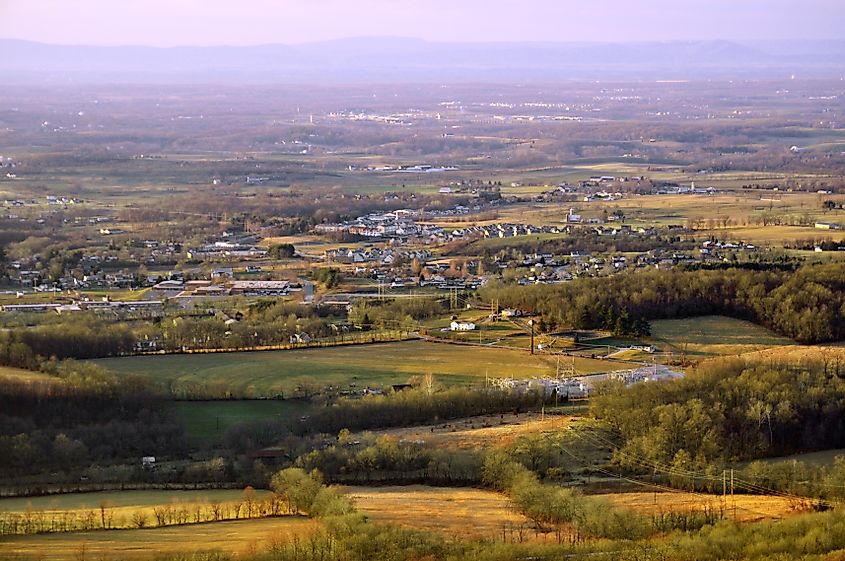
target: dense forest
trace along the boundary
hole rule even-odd
[[[718,314],[751,320],[802,343],[817,343],[845,339],[845,263],[819,265],[806,265],[793,272],[778,270],[759,271],[743,268],[729,268],[721,270],[665,271],[653,270],[633,272],[600,279],[582,279],[562,285],[538,285],[526,287],[501,284],[492,285],[482,290],[484,300],[497,299],[501,307],[514,307],[541,314],[551,328],[603,328],[613,330],[619,334],[648,334],[647,320]]]
[[[117,460],[130,460],[139,466],[141,456],[161,454],[176,455],[187,451],[182,423],[173,415],[164,399],[154,393],[144,379],[132,376],[119,379],[93,365],[70,361],[53,365],[53,376],[28,380],[24,379],[4,378],[0,390],[0,472],[4,477],[36,473],[41,470],[72,470],[85,468],[95,463],[107,464]]]
[[[717,471],[729,462],[845,446],[845,356],[831,349],[831,357],[826,363],[797,366],[762,359],[724,358],[705,362],[684,378],[660,384],[640,384],[630,388],[610,387],[591,401],[591,414],[609,423],[621,435],[623,443],[617,453],[616,461],[622,468],[641,473],[661,472],[671,475]]]

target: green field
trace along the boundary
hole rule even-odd
[[[485,375],[492,377],[539,377],[553,373],[555,366],[553,357],[531,356],[525,351],[408,341],[406,342],[280,351],[145,356],[102,359],[95,362],[117,374],[139,374],[148,376],[154,381],[178,390],[192,387],[202,389],[226,388],[240,395],[257,396],[292,395],[305,378],[322,386],[331,385],[341,388],[383,387],[395,383],[405,383],[410,377],[432,374],[437,382],[446,385],[468,385],[484,379]]]
[[[321,385],[348,387],[383,386],[405,382],[412,376],[433,374],[440,383],[451,385],[470,384],[488,374],[495,377],[514,376],[524,377],[549,375],[553,368],[551,360],[531,356],[526,352],[410,341],[406,342],[282,351],[146,356],[102,359],[95,362],[117,374],[143,374],[156,382],[216,387],[223,386],[246,395],[290,395],[304,379],[311,379]]]
[[[43,534],[0,539],[0,557],[4,559],[46,559],[58,561],[133,559],[151,559],[165,555],[188,554],[195,552],[218,551],[230,554],[248,554],[264,552],[273,542],[283,542],[295,536],[303,537],[313,533],[319,526],[317,522],[301,517],[285,517],[209,523],[160,528],[83,532],[60,534]]]
[[[309,406],[306,402],[298,400],[237,400],[235,401],[183,401],[175,402],[174,406],[178,414],[184,420],[187,436],[191,441],[205,444],[217,442],[229,428],[236,424],[249,420],[276,418],[298,418],[306,411]]]
[[[773,464],[791,462],[795,461],[804,463],[810,466],[832,466],[837,457],[845,457],[845,449],[836,449],[826,450],[801,454],[797,454],[784,457],[779,457],[767,458],[761,461]]]
[[[796,344],[795,342],[750,322],[721,316],[704,316],[700,317],[672,320],[658,320],[651,322],[652,337],[659,352],[668,346],[672,352],[685,353],[691,357],[705,357],[740,354],[770,348]]]

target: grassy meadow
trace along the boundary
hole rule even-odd
[[[510,501],[505,495],[491,491],[469,488],[448,488],[413,485],[407,486],[369,487],[355,486],[346,487],[345,491],[359,510],[379,522],[403,525],[413,528],[440,532],[449,537],[468,538],[501,538],[503,528],[519,526],[530,527],[531,522],[511,506]]]
[[[449,537],[501,539],[504,531],[506,539],[512,529],[521,527],[529,530],[528,538],[536,538],[533,523],[514,509],[508,496],[495,492],[471,488],[448,488],[414,485],[397,487],[374,487],[352,486],[344,488],[357,508],[377,521],[439,532]],[[605,493],[592,496],[606,500],[609,504],[649,516],[658,514],[699,512],[706,507],[718,511],[722,507],[725,517],[734,519],[734,506],[736,520],[744,522],[781,518],[800,513],[801,508],[788,498],[757,495],[736,495],[725,500],[719,495],[680,492],[637,492]]]
[[[692,358],[705,358],[715,356],[734,355],[776,347],[796,345],[793,341],[750,322],[721,316],[703,316],[691,318],[666,320],[656,320],[651,323],[652,338],[659,352],[668,346],[673,353],[685,353]]]
[[[238,400],[234,401],[178,401],[172,404],[184,422],[187,436],[193,442],[199,444],[212,444],[218,442],[229,428],[239,423],[252,420],[275,418],[298,418],[310,407],[307,402],[296,400]]]
[[[553,358],[529,354],[525,351],[408,341],[406,342],[280,351],[174,355],[155,355],[102,359],[95,362],[117,374],[142,374],[163,385],[221,387],[246,395],[291,395],[303,380],[342,388],[383,386],[406,382],[411,377],[432,374],[437,382],[444,385],[469,385],[483,382],[486,374],[492,377],[540,377],[554,373],[555,365]]]
[[[39,382],[47,382],[56,381],[56,378],[44,373],[4,366],[0,366],[0,381],[6,379],[14,381]]]
[[[193,491],[171,490],[149,490],[133,491],[111,491],[49,495],[44,496],[7,498],[0,499],[0,512],[18,512],[67,513],[76,514],[94,510],[99,514],[101,507],[106,507],[113,516],[113,526],[122,527],[130,526],[129,517],[135,512],[145,512],[151,522],[153,517],[152,509],[158,506],[175,505],[191,508],[197,505],[206,506],[214,502],[222,504],[234,504],[241,501],[244,494],[243,490],[201,490]],[[270,495],[269,491],[256,490],[256,498],[264,498]]]
[[[273,543],[286,542],[295,536],[304,537],[316,531],[320,527],[318,522],[302,517],[273,518],[219,522],[159,528],[80,532],[61,534],[44,534],[3,538],[0,542],[0,557],[6,559],[64,561],[130,559],[154,559],[160,556],[215,551],[230,554],[251,554],[266,551]]]
[[[378,435],[387,437],[392,439],[417,442],[421,441],[438,448],[472,450],[488,450],[506,447],[522,436],[534,436],[542,434],[556,434],[572,426],[578,426],[580,419],[567,415],[543,415],[533,412],[518,414],[510,413],[498,415],[491,415],[453,420],[435,425],[396,428],[376,431]],[[559,408],[560,411],[584,412],[587,406],[578,403]]]

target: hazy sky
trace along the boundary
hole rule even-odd
[[[416,37],[436,41],[629,41],[633,40],[839,38],[845,22],[845,0],[0,0],[0,37],[65,44],[126,45],[249,45],[271,43],[293,43],[362,36]]]

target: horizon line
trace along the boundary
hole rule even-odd
[[[584,45],[644,45],[714,43],[726,43],[738,45],[748,45],[759,43],[811,42],[815,43],[836,42],[845,44],[845,37],[804,37],[734,39],[726,38],[694,38],[688,39],[618,40],[589,41],[581,40],[539,40],[453,41],[433,40],[420,37],[387,35],[360,35],[290,43],[278,42],[265,42],[250,44],[182,44],[162,45],[123,43],[119,44],[75,43],[53,43],[45,41],[25,38],[0,36],[0,41],[13,41],[53,47],[124,48],[177,49],[224,48],[297,47],[355,41],[377,40],[388,41],[404,41],[435,45]]]

